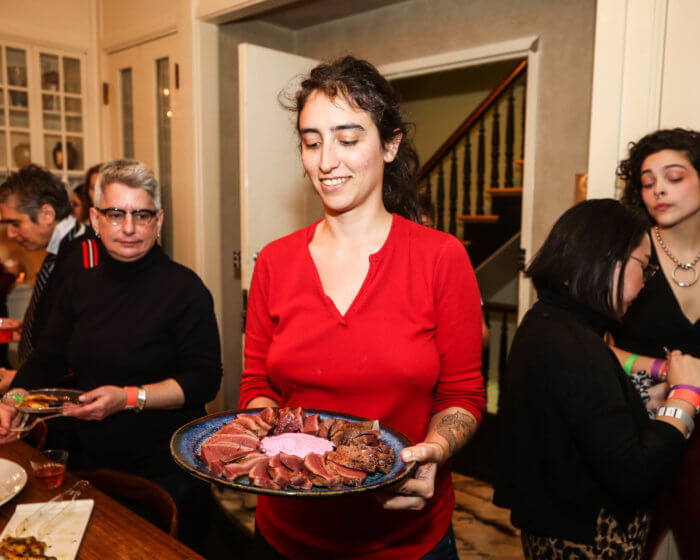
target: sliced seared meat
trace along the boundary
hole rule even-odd
[[[256,436],[261,438],[267,435],[268,431],[257,422],[253,419],[252,415],[244,414],[239,414],[236,418],[235,422],[239,424],[243,427],[249,431],[254,433]]]
[[[235,434],[244,434],[251,435],[257,437],[254,431],[250,430],[234,420],[234,421],[223,425],[216,433],[219,434],[226,434],[230,433]]]
[[[278,409],[273,407],[267,407],[261,411],[258,415],[262,420],[271,426],[276,426],[278,419]]]
[[[255,436],[248,434],[224,434],[216,433],[206,441],[209,443],[227,441],[256,449],[261,441]]]
[[[290,486],[295,489],[299,489],[308,490],[312,489],[313,484],[309,478],[305,473],[301,471],[291,472],[290,477]]]
[[[207,441],[202,444],[200,455],[202,459],[205,463],[211,463],[217,460],[225,463],[229,462],[255,451],[255,448],[246,446],[240,444],[227,441],[211,442]]]
[[[319,414],[314,414],[310,416],[307,416],[302,427],[301,432],[305,434],[317,436],[319,430],[320,424],[320,418]]]
[[[298,472],[302,470],[304,461],[303,459],[297,456],[287,454],[282,451],[279,455],[280,459],[285,466],[289,469],[295,472]]]
[[[352,443],[374,445],[382,442],[381,433],[378,420],[373,421],[353,422],[340,420],[334,424],[330,432],[330,439],[336,446],[341,445],[348,445]]]
[[[250,414],[242,413],[237,415],[236,420],[239,422],[243,422],[247,420],[250,420],[256,424],[259,428],[259,430],[255,430],[255,433],[260,435],[260,437],[264,437],[269,433],[272,428],[272,426],[264,421],[258,414]]]
[[[339,464],[329,460],[325,462],[328,470],[334,474],[340,476],[342,482],[346,485],[360,487],[366,478],[367,473],[359,470],[351,469]]]
[[[354,445],[341,445],[336,448],[336,451],[327,453],[327,459],[349,468],[363,471],[369,473],[373,473],[378,470],[386,474],[391,470],[395,459],[393,450],[384,445],[380,446]]]
[[[270,458],[267,469],[268,473],[275,484],[277,484],[280,488],[284,488],[290,484],[290,474],[293,472],[283,465],[283,464],[278,454]]]
[[[269,463],[269,459],[265,461],[261,460],[252,467],[248,474],[252,484],[261,488],[276,489],[280,489],[280,486],[273,481],[268,473],[267,468]]]
[[[253,452],[238,461],[229,463],[224,465],[222,475],[229,480],[234,480],[242,476],[247,476],[251,469],[258,463],[264,461],[266,465],[268,459],[263,453]]]
[[[302,409],[298,407],[299,408],[283,408],[279,409],[279,419],[273,431],[274,435],[291,432],[297,432],[301,430],[303,426],[305,415]]]
[[[304,467],[306,472],[309,476],[309,478],[314,485],[331,488],[336,488],[342,485],[342,482],[339,476],[334,474],[327,469],[325,462],[324,457],[318,454],[311,453],[304,458]]]

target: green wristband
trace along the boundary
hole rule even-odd
[[[632,373],[631,371],[633,366],[635,362],[640,356],[636,354],[631,354],[627,359],[623,367],[624,370],[628,376]]]

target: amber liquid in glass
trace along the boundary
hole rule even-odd
[[[43,486],[49,488],[56,488],[60,487],[63,481],[66,468],[65,466],[58,463],[47,463],[35,471],[35,475],[38,483]]]

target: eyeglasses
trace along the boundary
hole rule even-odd
[[[138,209],[129,211],[117,208],[108,208],[104,209],[98,208],[94,208],[106,218],[109,223],[116,226],[120,226],[124,224],[127,214],[131,214],[133,223],[138,226],[145,226],[150,224],[155,216],[158,214],[158,211],[149,209]]]
[[[649,263],[645,264],[642,260],[638,258],[633,255],[630,255],[630,258],[636,261],[642,266],[643,274],[643,282],[645,283],[651,279],[656,273],[659,269],[659,265],[654,265]]]

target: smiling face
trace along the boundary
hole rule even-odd
[[[130,211],[143,209],[155,210],[155,206],[150,196],[144,189],[136,187],[130,187],[120,183],[111,183],[104,187],[99,207],[102,209],[117,208],[127,211],[124,221],[121,225],[114,225],[103,215],[94,208],[90,208],[90,215],[93,228],[100,237],[109,254],[116,260],[124,262],[136,261],[146,255],[153,246],[161,230],[163,218],[162,210],[146,225],[136,225]]]
[[[14,196],[9,196],[4,202],[0,203],[0,209],[1,223],[6,225],[8,237],[14,240],[27,251],[34,251],[47,248],[56,225],[56,212],[51,205],[45,204],[40,208],[35,221],[31,220],[30,216],[17,208],[17,202]]]
[[[316,90],[310,95],[299,116],[299,131],[301,138],[302,164],[316,191],[321,198],[327,215],[337,215],[362,207],[382,207],[382,189],[384,166],[395,158],[401,136],[397,136],[385,149],[380,139],[379,132],[368,112],[353,106],[340,96],[332,99]]]
[[[660,225],[664,227],[670,227],[693,216],[697,217],[700,212],[700,181],[697,171],[684,154],[674,150],[662,150],[647,157],[642,164],[641,171],[641,193],[643,201],[651,217]]]

